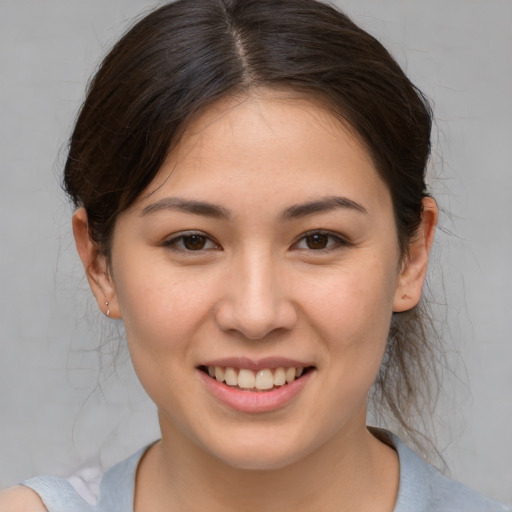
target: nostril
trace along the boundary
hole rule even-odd
[[[279,332],[292,330],[297,324],[298,315],[293,304],[276,292],[269,291],[265,293],[259,289],[263,286],[259,283],[257,291],[249,289],[244,292],[239,290],[235,296],[227,298],[218,303],[215,313],[215,318],[218,326],[222,331],[232,333],[236,332],[242,335],[245,339],[255,341],[262,340]],[[239,283],[240,288],[244,288],[244,283]],[[252,288],[246,283],[245,287]]]

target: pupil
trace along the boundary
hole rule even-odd
[[[184,237],[183,242],[185,247],[190,250],[199,250],[204,248],[205,242],[205,237],[200,235],[191,235]]]
[[[306,237],[307,244],[310,249],[322,249],[326,247],[328,242],[328,235],[322,234],[313,234]]]

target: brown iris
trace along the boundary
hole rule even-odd
[[[204,235],[191,234],[193,235],[188,235],[183,237],[183,244],[186,249],[194,251],[203,249],[206,243],[207,239]]]
[[[311,249],[317,250],[321,249],[325,249],[328,245],[329,239],[329,235],[320,233],[311,234],[306,237],[306,243],[308,248]]]

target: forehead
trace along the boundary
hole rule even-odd
[[[334,189],[341,194],[376,204],[389,202],[387,187],[380,178],[366,149],[349,125],[344,123],[319,101],[286,92],[270,90],[257,90],[248,95],[225,98],[211,105],[189,123],[181,139],[169,154],[163,166],[142,198],[142,203],[167,194],[180,194],[217,202],[238,196],[261,201],[268,205],[307,199],[331,194]],[[300,198],[292,197],[299,194]]]
[[[261,144],[270,150],[279,143],[300,143],[303,147],[312,134],[339,144],[343,138],[345,143],[355,144],[364,158],[370,160],[369,154],[363,149],[363,145],[357,134],[348,123],[338,116],[319,98],[290,90],[257,88],[249,93],[226,97],[209,106],[191,120],[185,130],[184,135],[175,149],[179,152],[195,146],[205,145],[205,149],[216,149],[220,143],[231,148],[234,141],[237,147],[245,142],[253,147]],[[314,134],[309,131],[314,127]],[[304,138],[308,131],[310,136]]]

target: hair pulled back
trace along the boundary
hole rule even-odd
[[[425,175],[430,149],[431,111],[425,99],[379,42],[335,8],[315,0],[178,0],[154,11],[133,26],[108,54],[91,83],[71,138],[64,180],[65,189],[76,206],[83,206],[87,211],[90,236],[108,257],[117,215],[131,206],[152,181],[172,147],[177,144],[189,120],[217,100],[229,95],[242,94],[258,87],[290,89],[318,99],[356,131],[368,150],[380,175],[389,188],[392,197],[399,244],[403,255],[420,222],[422,199],[426,196]],[[431,353],[426,328],[417,309],[395,316],[390,333],[387,354],[372,394],[378,405],[384,405],[409,434],[415,433],[411,422],[423,406],[420,398],[428,384],[427,368]]]

